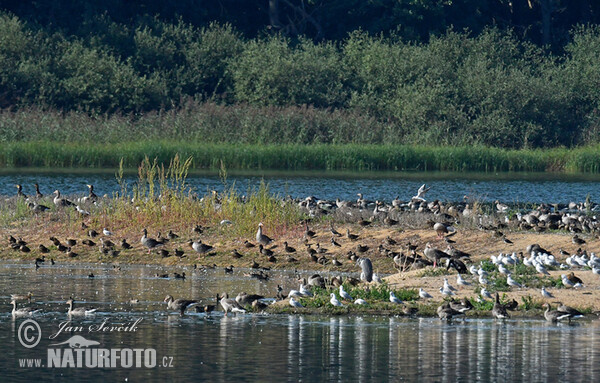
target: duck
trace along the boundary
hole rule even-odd
[[[128,243],[126,239],[122,239],[121,242],[121,248],[125,250],[131,249],[132,247],[132,245]]]
[[[450,321],[453,317],[458,316],[465,316],[464,311],[460,311],[452,308],[448,302],[445,302],[445,303],[438,307],[437,310],[438,317],[442,320]]]
[[[183,316],[186,309],[192,306],[198,305],[199,302],[195,300],[181,299],[174,299],[171,295],[167,295],[164,299],[163,302],[167,304],[167,308],[173,310],[179,311],[181,316]]]
[[[263,229],[262,231],[263,226],[262,222],[258,224],[258,229],[256,235],[256,241],[260,244],[265,246],[268,245],[273,242],[273,239],[263,233]]]
[[[61,198],[61,195],[59,190],[55,190],[53,194],[55,194],[53,201],[56,207],[64,207],[75,206],[75,204],[69,200],[65,198]]]
[[[10,303],[13,305],[12,314],[14,317],[23,316],[30,316],[42,311],[41,309],[35,309],[27,307],[17,309],[17,301],[13,298]]]
[[[148,237],[147,234],[147,230],[145,227],[142,231],[143,235],[140,240],[141,244],[147,248],[148,248],[148,254],[150,254],[150,251],[156,247],[162,246],[164,244],[159,242],[156,239]]]
[[[570,314],[562,312],[560,312],[557,310],[551,310],[551,306],[549,303],[545,303],[541,306],[546,309],[544,313],[544,316],[547,321],[555,323],[564,319],[570,319]]]
[[[228,312],[236,313],[235,312],[245,313],[246,312],[235,299],[229,298],[228,294],[224,292],[221,296],[217,295],[217,299],[225,312],[226,316]]]
[[[495,302],[492,311],[492,315],[498,319],[505,319],[510,318],[510,317],[507,312],[505,306],[500,303],[499,299],[499,295],[497,292],[495,295]]]
[[[183,272],[180,274],[176,272],[172,274],[175,279],[180,279],[185,280],[186,276],[185,277],[185,272]]]
[[[261,244],[259,246],[259,252],[264,255],[270,257],[271,255],[272,257],[274,253],[273,250],[269,249],[265,247]]]
[[[97,311],[97,309],[95,308],[83,308],[85,307],[74,308],[73,309],[75,300],[71,297],[66,302],[66,304],[70,306],[67,312],[69,316],[74,315],[88,315],[93,313]]]

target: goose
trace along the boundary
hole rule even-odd
[[[297,301],[292,297],[290,297],[289,302],[290,306],[298,308],[303,308],[304,306],[298,301]]]
[[[12,299],[10,303],[13,305],[12,314],[14,317],[23,316],[30,316],[37,313],[43,311],[40,309],[35,309],[27,307],[23,308],[17,309],[17,303],[15,299]]]
[[[98,198],[98,196],[94,193],[93,189],[94,189],[93,185],[89,184],[85,185],[88,187],[89,191],[89,195],[85,197],[84,197],[80,200],[85,203],[90,202],[97,202]]]
[[[437,267],[437,263],[440,259],[445,258],[450,258],[450,255],[440,250],[436,249],[432,247],[431,243],[428,242],[424,251],[424,255],[431,261],[434,263],[434,267]]]
[[[342,303],[339,301],[335,295],[335,293],[331,293],[330,296],[330,304],[334,305],[332,306],[343,307]]]
[[[389,301],[392,303],[397,304],[401,304],[402,302],[403,301],[396,297],[393,291],[390,291],[389,294]]]
[[[273,239],[264,234],[263,235],[262,227],[263,229],[263,224],[259,222],[258,229],[256,235],[256,241],[260,244],[265,245],[263,246],[269,245],[272,241],[273,243]]]
[[[37,213],[42,213],[50,209],[48,206],[40,204],[36,202],[28,202],[27,206],[34,212]]]
[[[27,300],[30,304],[33,294],[30,292],[27,293],[29,294],[11,294],[11,300],[18,301],[22,301]]]
[[[55,196],[53,200],[54,204],[58,207],[62,207],[75,206],[75,204],[67,199],[61,197],[59,189],[54,191]]]
[[[93,313],[97,311],[97,309],[95,308],[87,308],[81,307],[77,308],[73,308],[74,304],[74,300],[71,296],[70,299],[66,301],[66,304],[70,306],[67,312],[69,316],[74,315],[88,315]]]
[[[43,194],[41,193],[39,189],[39,185],[36,183],[33,185],[35,186],[36,194],[36,198],[39,199],[43,198]]]
[[[18,184],[14,186],[17,188],[17,197],[27,199],[27,195],[25,195],[22,191],[22,185]]]
[[[296,251],[296,249],[290,246],[289,246],[287,241],[286,241],[282,244],[284,244],[284,248],[286,252],[291,253],[297,252]]]
[[[243,309],[235,299],[229,298],[227,293],[223,293],[221,297],[217,294],[217,299],[224,310],[226,315],[227,315],[228,312],[236,312],[245,313],[246,311],[247,310]]]
[[[458,316],[463,316],[465,315],[463,311],[459,311],[452,308],[448,302],[445,302],[445,303],[438,307],[437,310],[438,317],[442,320],[446,320],[448,321],[452,319],[453,317]]]
[[[562,304],[562,302],[558,302],[558,304],[557,311],[561,313],[567,314],[571,315],[569,319],[574,318],[583,317],[583,313],[569,306]]]
[[[150,254],[151,250],[155,248],[156,247],[163,246],[164,244],[159,242],[155,239],[147,236],[147,230],[145,227],[142,231],[143,235],[140,240],[141,244],[147,248],[148,248],[148,254]]]
[[[343,235],[340,233],[334,228],[333,223],[330,223],[330,230],[331,234],[335,236],[336,237],[340,237]]]
[[[544,316],[547,321],[555,323],[564,319],[570,319],[570,314],[562,312],[560,312],[556,310],[551,310],[551,306],[549,303],[545,303],[541,306],[546,309],[544,313]]]
[[[189,240],[188,243],[193,249],[195,251],[200,254],[205,254],[209,252],[214,249],[214,247],[210,245],[204,243],[200,240],[196,241]]]
[[[349,229],[347,227],[346,232],[346,237],[351,240],[353,241],[358,239],[359,237],[359,235],[354,234],[350,233]]]
[[[167,295],[163,301],[163,302],[167,304],[167,308],[173,310],[179,311],[181,316],[183,316],[185,311],[188,307],[191,307],[199,304],[199,302],[195,300],[179,299],[175,300],[171,295]]]
[[[314,238],[316,236],[316,232],[313,231],[309,229],[308,222],[305,222],[305,232],[304,234],[306,238]]]
[[[458,259],[451,258],[447,258],[446,261],[446,270],[450,270],[448,269],[453,268],[460,274],[467,274],[468,272],[467,268],[465,264],[465,263]]]
[[[452,226],[442,223],[439,222],[434,224],[433,228],[436,232],[438,236],[438,240],[439,239],[443,238],[446,234],[455,232],[455,230]]]
[[[495,295],[495,302],[492,311],[492,315],[498,319],[505,319],[510,318],[510,317],[507,312],[505,307],[501,304],[500,303],[499,299],[499,295],[497,292]]]
[[[340,285],[339,289],[339,293],[340,297],[344,300],[349,300],[350,302],[353,298],[350,295],[350,294],[345,291],[343,285]]]
[[[248,294],[244,292],[240,292],[235,298],[236,302],[240,304],[241,306],[252,305],[253,302],[257,300],[264,299],[265,297],[261,295],[255,294]]]

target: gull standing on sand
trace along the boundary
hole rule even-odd
[[[546,287],[542,287],[541,289],[541,293],[543,297],[548,298],[553,298],[554,296],[549,292],[544,288]]]
[[[451,290],[447,289],[446,289],[442,287],[441,286],[439,290],[441,294],[447,296],[452,296],[456,294]]]
[[[423,289],[421,288],[419,288],[419,296],[424,299],[429,299],[433,298],[430,294]]]
[[[330,302],[333,306],[343,307],[342,303],[339,301],[335,295],[335,293],[331,293],[330,296],[331,297]]]
[[[446,290],[457,291],[455,290],[457,289],[450,285],[446,277],[444,277],[444,283],[443,288]]]
[[[457,274],[457,284],[461,286],[467,286],[471,285],[471,283],[464,280],[460,274]]]
[[[573,287],[576,285],[566,276],[568,275],[562,274],[561,276],[562,282],[565,287]]]

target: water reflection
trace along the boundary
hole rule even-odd
[[[433,188],[427,197],[444,201],[462,201],[464,195],[469,195],[472,199],[491,202],[497,199],[509,203],[545,202],[556,203],[580,202],[585,200],[588,193],[592,201],[597,201],[600,182],[597,175],[566,175],[547,173],[536,174],[518,173],[496,174],[444,173],[394,173],[393,177],[374,172],[371,178],[360,177],[360,173],[356,175],[347,174],[342,177],[326,176],[296,176],[292,173],[287,175],[269,176],[264,178],[273,193],[282,196],[289,195],[300,198],[313,195],[323,199],[340,199],[356,200],[356,193],[361,192],[369,199],[377,199],[389,202],[397,196],[405,200],[410,199],[422,184],[426,183]],[[15,184],[22,184],[27,195],[34,193],[33,184],[39,182],[42,194],[48,195],[58,188],[65,195],[82,195],[88,192],[85,184],[93,184],[98,195],[111,195],[122,190],[113,174],[75,174],[21,173],[0,174],[0,196],[9,196],[16,195]],[[223,191],[224,186],[218,175],[210,176],[190,175],[187,183],[193,190],[201,194],[211,190]],[[240,194],[247,194],[250,190],[258,188],[263,177],[259,176],[229,176],[228,186],[234,185]],[[137,180],[134,175],[128,175],[125,180],[130,190]]]
[[[136,333],[93,333],[85,336],[98,342],[104,347],[150,347],[156,349],[158,357],[168,356],[173,358],[176,369],[59,370],[18,368],[18,358],[43,358],[49,345],[57,341],[44,338],[36,349],[30,350],[20,346],[16,333],[24,318],[12,319],[8,303],[0,317],[0,367],[7,381],[49,380],[55,377],[90,381],[143,380],[278,381],[384,382],[401,380],[450,382],[473,381],[598,381],[599,321],[588,319],[571,326],[550,324],[541,320],[469,320],[447,323],[431,318],[410,319],[394,317],[335,317],[249,314],[224,316],[220,311],[210,315],[191,313],[183,317],[166,311],[162,299],[166,290],[180,296],[211,297],[218,291],[246,290],[251,293],[272,290],[270,285],[244,285],[241,278],[208,273],[199,277],[194,275],[185,281],[167,280],[151,277],[160,269],[156,267],[131,267],[121,274],[94,269],[95,274],[104,276],[101,280],[90,281],[80,276],[89,272],[89,266],[72,266],[45,270],[45,274],[36,273],[20,265],[0,265],[0,290],[6,304],[9,293],[32,290],[36,301],[46,313],[35,318],[46,335],[55,331],[59,322],[67,320],[66,308],[60,299],[69,291],[76,291],[77,295],[101,308],[99,315],[73,319],[73,325],[84,327],[106,321],[112,324],[124,324],[143,318]],[[140,305],[117,303],[130,298],[133,292],[141,294]],[[56,340],[62,341],[76,333],[68,333]],[[288,278],[282,274],[277,283]]]

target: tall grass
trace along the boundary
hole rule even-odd
[[[210,169],[217,170],[224,166],[228,169],[249,170],[337,170],[360,171],[450,171],[461,172],[468,171],[497,172],[514,171],[541,172],[545,171],[599,173],[600,169],[600,145],[571,149],[507,150],[477,146],[471,147],[434,147],[403,145],[361,145],[357,144],[331,145],[320,144],[308,145],[284,144],[280,145],[228,144],[217,144],[187,141],[156,140],[152,141],[124,142],[111,144],[65,143],[40,141],[34,142],[15,142],[5,143],[0,151],[0,167],[31,167],[62,168],[75,167],[102,168],[135,167],[148,158],[155,158],[155,162],[145,166],[156,167],[152,172],[158,172],[164,166],[163,172],[168,172],[170,160],[178,155],[182,158],[191,158],[185,169]],[[180,180],[183,174],[167,174]]]

